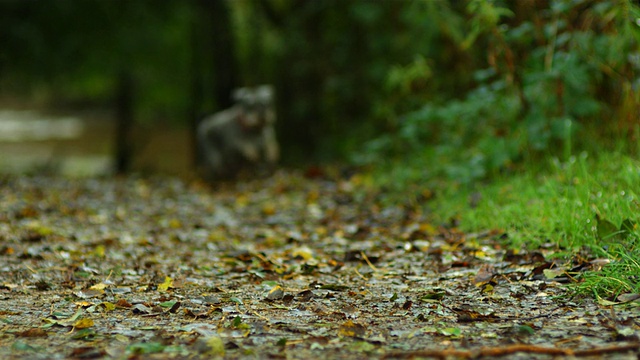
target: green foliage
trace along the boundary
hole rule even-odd
[[[494,31],[500,23],[501,18],[505,16],[512,16],[514,15],[512,11],[504,7],[496,6],[495,1],[477,0],[469,0],[467,7],[468,13],[472,14],[471,24],[471,28],[468,35],[461,45],[464,50],[470,47],[482,33]]]
[[[146,1],[109,1],[89,0],[79,3],[64,0],[40,4],[32,2],[10,1],[0,4],[0,30],[4,35],[0,39],[0,89],[12,96],[36,94],[45,102],[58,103],[108,105],[113,101],[118,75],[125,70],[132,73],[136,84],[134,99],[139,118],[145,120],[182,117],[186,110],[188,98],[180,93],[187,93],[187,74],[189,26],[193,14],[187,3],[176,2],[158,4]]]
[[[561,151],[565,159],[578,149],[593,147],[592,135],[598,140],[634,136],[640,97],[636,73],[640,65],[638,50],[640,9],[630,0],[576,1],[559,0],[537,1],[468,0],[462,1],[354,1],[242,0],[223,2],[230,9],[236,54],[226,58],[238,67],[237,85],[270,82],[277,86],[279,136],[286,155],[307,161],[351,154],[362,163],[385,157],[443,164],[434,174],[445,174],[467,183],[511,168],[522,161]],[[212,46],[214,14],[207,14],[201,1],[111,1],[87,0],[80,3],[64,0],[39,4],[27,1],[7,0],[0,3],[0,92],[19,93],[51,101],[108,105],[112,103],[119,73],[129,70],[135,82],[134,100],[136,117],[143,120],[174,119],[178,122],[201,101],[200,111],[215,111],[215,68],[212,64],[221,57]]]
[[[545,244],[552,244],[557,259],[570,261],[580,249],[588,249],[589,254],[608,261],[601,271],[575,274],[585,281],[574,284],[576,291],[612,298],[621,293],[636,293],[639,289],[636,279],[640,272],[638,260],[640,258],[638,216],[640,209],[640,162],[620,153],[604,153],[592,158],[583,152],[577,157],[571,157],[566,163],[555,159],[547,166],[530,167],[519,175],[499,176],[492,182],[475,188],[457,186],[450,184],[438,188],[434,199],[429,204],[436,222],[449,223],[451,218],[460,219],[461,230],[470,232],[480,229],[501,229],[508,235],[507,246],[536,249]]]
[[[637,247],[638,241],[638,237],[636,233],[635,241],[613,244],[606,253],[613,260],[597,272],[589,272],[584,275],[585,282],[574,285],[574,289],[578,292],[594,295],[597,298],[602,298],[615,299],[621,294],[637,294],[640,290],[637,279],[640,274],[640,265],[638,262],[639,252]]]
[[[451,90],[433,80],[437,77],[451,78],[445,66],[420,53],[414,62],[392,67],[387,76],[387,100],[378,106],[378,115],[396,117],[395,127],[369,142],[365,149],[354,157],[357,162],[370,163],[381,157],[396,158],[395,165],[413,167],[428,163],[435,175],[446,175],[465,184],[507,171],[524,160],[535,160],[549,154],[560,155],[566,160],[578,149],[594,150],[620,144],[621,137],[632,139],[640,97],[635,86],[640,54],[637,42],[640,31],[637,21],[638,8],[629,1],[603,1],[591,6],[584,2],[551,1],[546,5],[542,3],[512,3],[508,9],[501,2],[470,0],[458,16],[468,16],[465,37],[451,36],[455,43],[440,41],[430,45],[446,52],[452,46],[473,59],[486,59],[486,62],[467,62],[470,67],[461,71],[474,81],[454,97],[446,95]],[[430,86],[416,87],[419,82],[430,82]],[[451,34],[455,31],[438,29],[440,33]]]

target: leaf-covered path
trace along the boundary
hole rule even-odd
[[[0,181],[0,358],[30,359],[103,358],[333,358],[490,357],[531,358],[573,354],[578,357],[636,359],[639,324],[637,306],[605,307],[588,298],[572,298],[563,284],[571,280],[571,274],[598,265],[579,258],[570,263],[553,263],[544,251],[508,251],[499,244],[508,234],[495,230],[465,235],[452,225],[432,224],[428,215],[411,206],[382,206],[375,194],[363,189],[360,176],[335,179],[308,179],[294,173],[280,173],[271,178],[212,189],[200,183],[189,184],[173,179],[115,179],[5,178]]]

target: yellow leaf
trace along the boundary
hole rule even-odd
[[[319,192],[316,190],[312,190],[308,192],[307,197],[307,203],[315,203],[320,196]]]
[[[366,328],[362,325],[355,323],[350,320],[348,320],[340,326],[338,331],[339,335],[346,337],[356,337],[362,336],[366,333]]]
[[[115,310],[116,306],[115,304],[108,302],[102,302],[101,305],[103,305],[106,311],[111,311]]]
[[[313,259],[313,256],[312,251],[309,247],[305,246],[301,246],[293,250],[292,255],[294,258],[299,257],[305,260],[306,261]]]
[[[172,278],[168,277],[166,277],[164,282],[163,283],[158,285],[158,288],[157,288],[159,292],[166,292],[169,288],[173,287],[173,282]]]
[[[318,236],[326,236],[328,232],[327,228],[322,226],[319,226],[315,228],[314,231]]]
[[[242,194],[236,197],[236,205],[240,207],[243,207],[247,205],[249,201],[249,199],[247,195]]]
[[[565,270],[561,269],[544,269],[543,272],[546,278],[550,280],[563,275],[565,274]]]
[[[97,246],[96,246],[92,253],[93,255],[97,257],[104,258],[105,256],[105,246],[103,245],[99,245]]]
[[[99,283],[90,287],[90,289],[95,290],[103,290],[108,287],[108,285],[103,283]]]
[[[88,318],[83,318],[85,319],[81,319],[75,322],[73,325],[76,329],[82,329],[91,327],[94,325],[94,321],[92,319]]]
[[[50,228],[42,225],[37,221],[34,220],[27,224],[27,228],[39,234],[40,235],[45,236],[53,234],[53,230]]]
[[[264,204],[262,208],[262,211],[264,215],[269,216],[274,215],[276,211],[276,209],[274,205],[272,204]]]
[[[432,224],[428,223],[423,223],[419,224],[419,230],[424,233],[428,235],[435,235],[437,232],[437,230]]]
[[[173,229],[177,229],[182,227],[180,220],[174,218],[169,221],[169,227]]]
[[[204,340],[206,346],[206,350],[205,355],[212,357],[221,357],[225,355],[224,341],[220,337],[216,336],[212,336]]]
[[[488,283],[483,286],[481,291],[484,293],[492,293],[494,289],[494,288],[490,283],[489,285]]]

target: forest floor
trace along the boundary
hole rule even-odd
[[[521,359],[561,357],[637,359],[640,322],[637,300],[614,307],[573,293],[565,286],[585,270],[596,270],[601,263],[588,254],[578,254],[570,261],[554,261],[550,248],[508,250],[503,241],[511,235],[495,228],[475,233],[461,233],[454,222],[434,225],[423,208],[406,205],[383,205],[377,193],[363,185],[361,176],[308,178],[294,172],[281,172],[271,178],[215,187],[168,178],[67,179],[52,177],[0,177],[0,359],[34,359],[289,358],[293,359],[332,358],[492,358],[502,356]]]

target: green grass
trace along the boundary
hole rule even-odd
[[[429,179],[434,188],[435,198],[427,203],[435,223],[443,223],[452,218],[459,218],[460,228],[465,231],[476,231],[490,229],[503,229],[508,235],[506,246],[536,248],[543,244],[553,244],[555,249],[554,258],[570,259],[582,249],[587,249],[591,256],[608,259],[612,261],[600,271],[581,274],[583,281],[574,286],[576,290],[592,294],[598,297],[614,298],[619,293],[640,293],[640,250],[637,246],[640,232],[636,222],[640,220],[640,162],[618,153],[603,153],[593,156],[583,153],[576,157],[569,157],[566,162],[551,160],[546,164],[529,167],[515,174],[494,176],[492,180],[481,185]],[[401,183],[409,177],[397,179],[394,188],[402,188]],[[618,231],[624,220],[627,225],[623,234]]]

